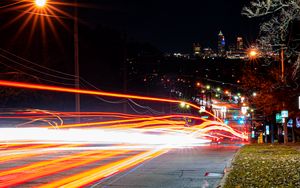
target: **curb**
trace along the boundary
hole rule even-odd
[[[243,146],[239,148],[237,152],[233,155],[233,158],[229,161],[227,163],[224,169],[224,175],[220,182],[217,186],[216,188],[223,188],[225,184],[227,178],[232,168],[232,162],[233,164],[235,160],[239,153],[240,153],[241,149]]]

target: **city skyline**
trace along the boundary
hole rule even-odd
[[[86,5],[87,1],[78,0],[80,7],[78,10],[80,36],[86,36],[90,33],[86,30],[97,30],[98,27],[122,33],[126,35],[127,41],[134,41],[144,43],[149,43],[163,52],[182,52],[186,53],[192,51],[191,44],[198,43],[202,46],[214,49],[218,39],[217,36],[221,29],[226,38],[226,41],[235,41],[236,37],[240,36],[244,38],[244,44],[248,44],[252,42],[257,38],[258,28],[257,20],[249,19],[241,15],[241,9],[248,3],[243,1],[237,2],[230,1],[204,2],[187,1],[185,4],[175,3],[167,0],[162,2],[155,0],[141,3],[134,0],[125,3],[119,0],[107,2],[92,0]],[[55,29],[63,31],[58,34],[62,44],[67,31],[60,24],[54,23]],[[22,24],[27,23],[25,19],[20,19],[14,25],[24,30],[22,33],[30,32],[30,27],[23,27]],[[5,11],[1,19],[4,23],[16,16],[16,12],[11,11],[7,14]],[[10,31],[16,29],[10,26],[4,29],[5,34],[2,38],[10,38]],[[68,26],[70,24],[68,19],[62,19],[63,23]],[[72,6],[66,8],[66,13],[72,13]],[[48,35],[47,38],[57,40],[52,36]],[[212,9],[216,11],[208,11]]]
[[[93,2],[100,7],[106,7],[106,10],[101,10],[101,14],[97,14],[97,10],[82,11],[81,16],[84,18],[92,18],[88,21],[93,25],[101,24],[127,33],[130,40],[135,40],[150,43],[164,52],[187,52],[191,51],[191,44],[198,42],[203,46],[214,48],[214,44],[217,42],[216,36],[221,29],[227,40],[228,41],[235,41],[237,36],[241,36],[245,39],[244,44],[250,43],[257,38],[258,30],[258,25],[257,20],[252,20],[241,15],[242,8],[247,5],[247,1],[220,1],[208,2],[188,1],[183,4],[171,1],[145,1],[142,3],[135,0],[124,3],[120,0],[116,0],[111,2]]]

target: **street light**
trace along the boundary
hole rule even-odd
[[[30,43],[34,32],[34,27],[36,26],[39,15],[42,17],[41,21],[43,41],[47,40],[45,39],[46,34],[45,24],[47,21],[49,25],[55,36],[58,37],[52,21],[51,17],[55,18],[59,22],[62,24],[61,16],[56,15],[56,13],[64,16],[64,18],[71,18],[74,22],[74,60],[75,68],[74,73],[75,71],[74,84],[76,89],[80,89],[80,81],[78,55],[78,16],[77,7],[78,5],[77,0],[74,0],[74,15],[71,15],[53,6],[54,4],[61,5],[70,5],[70,3],[58,2],[53,1],[49,0],[20,0],[20,2],[24,2],[25,4],[20,6],[16,6],[16,7],[9,10],[19,10],[23,12],[14,19],[2,27],[6,27],[10,25],[27,14],[31,14],[27,19],[23,19],[25,20],[22,25],[19,29],[15,36],[15,40],[24,29],[27,24],[32,17],[34,19],[29,39]],[[75,100],[76,112],[80,112],[80,95],[78,92],[75,96]],[[77,121],[79,122],[80,118],[78,117]],[[43,18],[46,17],[46,19]]]
[[[74,31],[73,35],[74,41],[74,69],[75,74],[74,85],[76,89],[80,89],[80,76],[79,61],[78,48],[79,50],[78,33],[78,10],[77,8],[78,4],[77,0],[74,0]],[[46,9],[47,4],[47,0],[34,0],[35,5],[39,8],[44,8]],[[78,93],[76,94],[75,95],[75,106],[76,112],[80,112],[80,94]],[[78,117],[76,122],[80,122],[80,117]]]
[[[181,102],[180,105],[181,108],[183,108],[187,105],[186,104],[185,102]]]
[[[258,56],[258,50],[253,48],[254,49],[250,49],[248,52],[248,55],[250,59],[256,59]]]
[[[46,5],[47,1],[48,0],[35,0],[35,5],[40,8],[44,7]]]

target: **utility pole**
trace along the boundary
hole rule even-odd
[[[284,71],[284,52],[283,43],[281,46],[280,58],[281,56],[280,60],[281,58],[281,80],[282,84],[285,84]],[[287,144],[288,142],[288,133],[287,124],[287,120],[288,119],[284,118],[283,126],[284,130],[284,144]],[[282,101],[282,110],[286,109],[285,108],[285,103],[286,102]]]
[[[127,36],[125,32],[124,31],[123,40],[123,90],[124,94],[127,94],[128,86],[127,79],[128,81],[128,67],[127,62],[128,64],[127,57]],[[123,105],[123,112],[126,113],[127,113],[128,109],[127,111],[127,102],[124,102]]]
[[[282,45],[281,50],[281,54],[280,52],[281,56],[280,54],[281,58],[281,80],[283,84],[285,82],[284,73],[285,69],[284,71],[284,50]]]
[[[78,5],[77,0],[75,0],[74,15],[74,55],[75,73],[75,87],[76,89],[80,89],[80,78],[79,61],[79,49],[78,32]],[[75,108],[76,112],[80,113],[80,94],[78,93],[76,94],[75,95]],[[78,124],[79,122],[80,124],[80,116],[78,116],[76,120]]]

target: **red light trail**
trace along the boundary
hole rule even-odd
[[[100,91],[88,90],[69,88],[61,87],[45,85],[28,83],[18,82],[9,81],[5,80],[0,80],[0,86],[13,87],[20,88],[33,89],[40,90],[57,92],[74,93],[90,95],[103,96],[110,97],[123,98],[132,99],[143,100],[160,102],[173,103],[179,104],[183,102],[183,101],[171,99],[152,97],[135,95],[123,94],[107,92]],[[200,110],[200,107],[194,104],[187,102],[185,102],[185,104],[198,110]],[[213,116],[215,116],[213,114],[207,111],[205,112],[209,114]],[[221,121],[223,120],[219,119],[217,120]]]
[[[126,170],[165,153],[172,148],[192,147],[196,145],[207,143],[213,138],[218,141],[222,138],[234,139],[236,138],[248,140],[247,133],[236,130],[225,124],[211,113],[207,112],[217,120],[213,121],[196,116],[185,114],[170,114],[154,116],[146,115],[139,115],[111,112],[58,112],[43,110],[30,109],[25,111],[18,111],[10,113],[1,113],[0,119],[18,120],[17,128],[3,128],[0,132],[0,187],[9,187],[37,181],[41,178],[51,178],[49,182],[42,184],[35,184],[34,187],[80,187],[90,185],[95,182],[112,175]],[[182,101],[171,99],[97,91],[68,88],[36,84],[0,80],[0,86],[70,93],[75,93],[142,100],[180,104]],[[72,123],[69,119],[79,117],[88,119],[83,123]],[[196,104],[184,103],[196,109],[200,109]],[[192,120],[193,124],[188,124],[187,119]],[[25,125],[31,128],[18,128]],[[6,165],[12,163],[17,164],[13,166]]]

